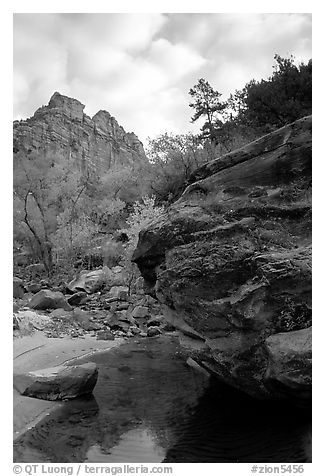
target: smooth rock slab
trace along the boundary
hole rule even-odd
[[[97,381],[98,375],[98,370],[95,363],[91,362],[73,366],[62,365],[30,372],[23,374],[18,374],[14,375],[13,380],[15,389],[22,395],[51,401],[56,400],[71,399],[92,393]]]

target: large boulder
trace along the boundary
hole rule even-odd
[[[14,375],[13,380],[15,389],[19,391],[22,395],[47,400],[54,400],[71,399],[92,393],[97,381],[98,375],[97,367],[95,363],[90,362],[84,364],[72,366],[61,365],[56,367],[48,368],[22,374],[18,374]]]
[[[72,293],[76,293],[80,291],[83,291],[89,294],[93,293],[100,290],[104,286],[105,280],[105,269],[100,268],[102,269],[98,269],[90,271],[84,270],[79,273],[72,281],[68,283],[67,287],[68,291]]]
[[[301,392],[285,392],[276,385],[270,385],[271,376],[275,381],[274,356],[266,339],[273,335],[303,330],[311,326],[311,124],[311,117],[305,117],[218,159],[211,161],[194,172],[180,199],[171,206],[162,217],[156,219],[140,232],[138,244],[133,257],[143,276],[146,288],[164,304],[165,316],[174,326],[195,337],[195,359],[201,362],[222,380],[258,398],[308,398],[305,373],[310,371],[310,354],[300,354],[300,369],[295,370],[296,388],[301,387]],[[286,363],[293,351],[288,348],[288,356],[283,358]]]
[[[70,305],[67,302],[62,292],[56,291],[52,291],[47,289],[43,289],[33,296],[29,302],[29,307],[33,309],[41,310],[50,309],[56,309],[61,308],[68,311],[72,309]]]

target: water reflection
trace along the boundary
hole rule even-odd
[[[170,447],[163,462],[221,462],[226,463],[247,462],[311,462],[311,417],[309,409],[295,408],[283,402],[271,402],[257,401],[232,389],[214,382],[200,399],[193,415],[184,426],[184,430],[177,443]]]
[[[310,414],[305,410],[297,410],[280,405],[260,403],[209,379],[186,364],[186,356],[175,339],[164,335],[160,339],[143,339],[129,342],[119,348],[92,357],[99,367],[99,378],[92,398],[74,400],[65,404],[16,441],[14,449],[14,461],[19,462],[157,462],[161,461],[178,462],[307,462],[308,434],[310,427]]]
[[[165,449],[157,445],[154,436],[151,431],[147,428],[140,426],[140,427],[127,431],[121,435],[119,443],[110,449],[105,451],[101,446],[97,445],[91,446],[88,451],[86,457],[86,462],[101,463],[121,463],[119,462],[132,463],[161,462],[163,459],[166,453]]]

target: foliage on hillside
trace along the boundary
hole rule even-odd
[[[91,168],[80,169],[77,164],[65,157],[45,155],[40,151],[29,154],[18,152],[14,158],[14,254],[28,253],[31,262],[41,261],[49,275],[60,266],[71,267],[86,256],[99,255],[99,260],[92,260],[97,264],[104,261],[116,264],[121,260],[126,265],[136,244],[139,230],[150,220],[161,213],[164,207],[179,198],[190,176],[195,169],[212,159],[238,148],[264,134],[311,113],[312,62],[296,65],[293,57],[285,58],[275,55],[275,64],[273,73],[268,79],[259,81],[252,80],[241,90],[237,90],[225,101],[221,100],[221,94],[202,78],[190,90],[190,106],[194,111],[192,122],[205,119],[199,134],[172,134],[164,133],[155,138],[148,139],[147,155],[150,162],[146,168],[138,166],[119,166],[98,170]],[[124,235],[127,244],[123,246],[115,239],[118,233]],[[133,272],[131,264],[130,277]]]

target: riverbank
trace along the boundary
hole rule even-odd
[[[76,338],[64,337],[60,339],[47,337],[44,332],[38,331],[31,335],[15,338],[13,342],[13,373],[26,372],[62,364],[77,358],[102,351],[106,351],[121,344],[125,340],[119,337],[113,341],[102,341],[89,334],[85,334],[82,338]],[[26,397],[21,395],[14,388],[13,393],[13,435],[14,441],[29,429],[37,424],[43,417],[59,407],[62,403],[55,402]]]

